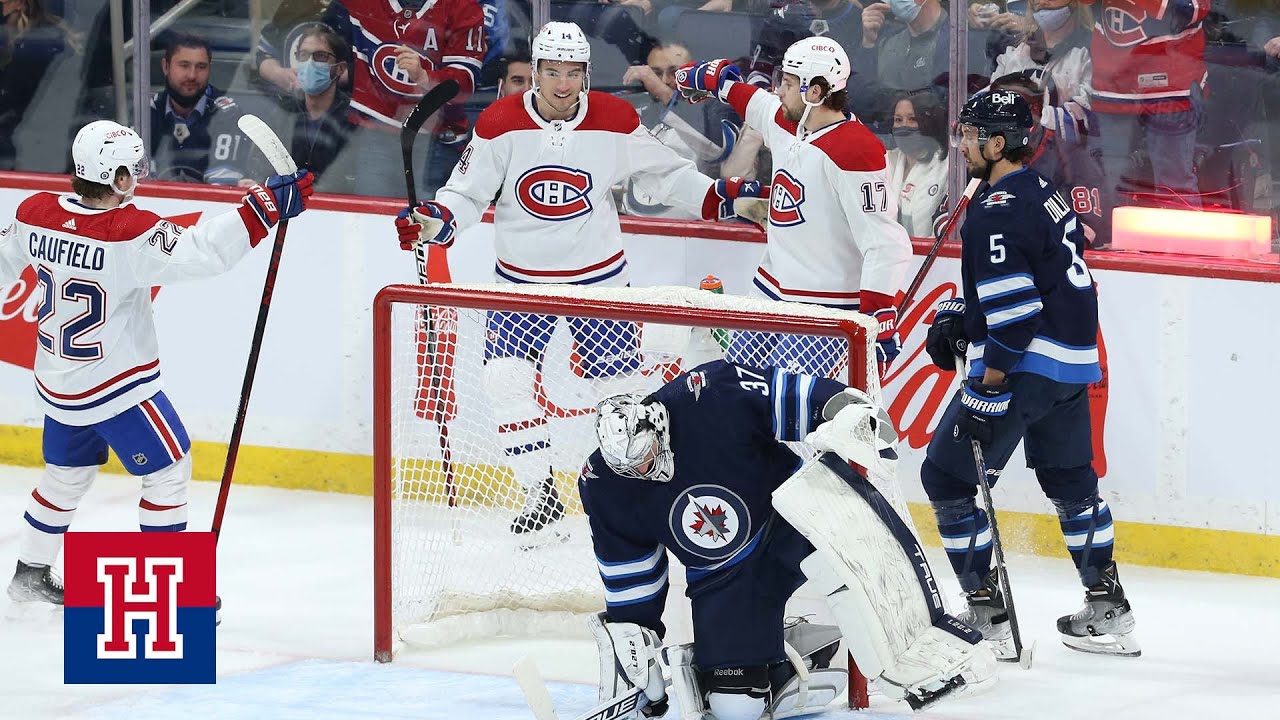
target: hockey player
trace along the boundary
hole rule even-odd
[[[152,286],[216,275],[228,270],[265,237],[273,224],[303,212],[313,179],[307,171],[268,178],[265,184],[250,187],[237,210],[208,218],[185,230],[131,203],[132,194],[148,168],[143,142],[133,130],[105,120],[89,123],[77,133],[72,146],[75,196],[38,192],[19,204],[15,220],[0,230],[0,284],[10,283],[31,264],[44,297],[38,309],[38,348],[35,370],[36,391],[45,412],[43,447],[46,470],[28,503],[21,532],[17,571],[7,590],[11,600],[63,604],[63,589],[51,569],[79,504],[111,449],[129,472],[140,479],[139,523],[141,531],[180,531],[186,529],[188,488],[192,472],[189,437],[162,388],[158,348],[151,308]]]
[[[522,94],[504,97],[486,108],[478,118],[474,137],[437,199],[403,210],[395,221],[402,248],[412,251],[420,242],[450,246],[458,233],[475,224],[495,197],[496,277],[503,283],[564,283],[602,287],[628,285],[628,271],[611,187],[638,173],[661,177],[667,194],[656,201],[683,206],[708,219],[733,217],[733,199],[760,195],[760,184],[737,179],[713,180],[699,173],[693,163],[658,142],[640,123],[631,105],[610,95],[589,90],[590,46],[580,28],[572,23],[549,22],[532,43],[534,88]],[[565,512],[550,475],[551,440],[546,415],[535,394],[536,370],[556,324],[553,317],[495,311],[489,314],[484,383],[497,417],[499,438],[516,477],[526,492],[526,503],[510,529],[517,534],[538,532]],[[638,330],[632,323],[573,319],[569,324],[581,362],[580,374],[599,387],[598,398],[616,392],[640,366]]]
[[[668,650],[674,692],[685,718],[745,719],[776,718],[819,712],[846,689],[846,672],[829,666],[842,634],[860,669],[888,696],[922,707],[958,689],[970,691],[993,679],[995,662],[976,632],[945,613],[917,540],[900,513],[847,460],[869,468],[895,456],[896,430],[866,394],[834,380],[717,360],[680,375],[648,397],[624,393],[599,404],[596,430],[600,446],[584,465],[579,485],[605,590],[606,610],[590,622],[600,650],[601,701],[643,687],[652,715],[662,715],[667,695],[656,655],[665,631],[661,618],[668,592],[668,552],[685,566],[695,642]],[[825,595],[839,627],[783,624],[786,601],[807,578]],[[805,465],[784,443],[804,439],[826,454]]]
[[[984,450],[989,478],[994,484],[1020,441],[1025,441],[1026,459],[1057,511],[1065,541],[1086,590],[1084,609],[1057,621],[1065,645],[1088,652],[1138,656],[1140,648],[1133,634],[1134,618],[1112,558],[1114,534],[1111,511],[1100,495],[1092,455],[1087,386],[1101,377],[1096,343],[1098,318],[1095,284],[1081,255],[1085,243],[1080,219],[1047,179],[1024,165],[1030,153],[1031,109],[1017,92],[992,90],[971,97],[959,116],[960,147],[972,176],[990,184],[971,201],[961,232],[963,297],[941,302],[925,345],[936,366],[951,371],[967,342],[968,377],[945,411],[928,448],[921,474],[948,556],[967,596],[969,611],[960,617],[984,633],[1001,659],[1014,660],[1007,611],[991,565],[992,543],[989,518],[974,502],[978,483],[969,437],[977,440]]]
[[[695,103],[713,94],[742,115],[746,124],[762,133],[773,155],[774,169],[768,208],[767,247],[753,282],[756,290],[766,298],[818,304],[873,315],[879,322],[877,354],[882,370],[899,354],[895,300],[905,278],[913,250],[906,231],[897,221],[897,199],[889,192],[885,148],[865,126],[845,111],[850,64],[845,51],[831,39],[813,36],[793,44],[784,55],[775,94],[742,82],[740,70],[726,59],[689,64],[676,74],[681,91]],[[760,364],[786,364],[820,375],[830,375],[844,356],[842,345],[826,339],[756,333],[737,333],[727,357]],[[807,356],[803,369],[794,366],[800,356]]]

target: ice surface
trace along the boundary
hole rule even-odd
[[[237,486],[232,491],[219,554],[219,590],[225,604],[218,642],[219,684],[211,686],[63,686],[60,616],[16,618],[6,599],[0,599],[0,717],[11,718],[246,718],[401,718],[527,720],[532,717],[509,673],[516,658],[531,653],[552,685],[552,696],[563,720],[594,705],[595,649],[590,641],[494,640],[427,652],[403,651],[389,667],[372,663],[372,511],[370,498]],[[1083,596],[1065,551],[1062,558],[1011,556],[1011,577],[1025,636],[1040,641],[1034,669],[1001,666],[1001,682],[989,693],[942,703],[919,716],[957,720],[1072,720],[1094,712],[1129,719],[1276,717],[1280,699],[1280,626],[1273,615],[1280,606],[1280,580],[1122,566],[1121,575],[1134,606],[1145,654],[1138,660],[1090,656],[1061,647],[1053,627],[1056,616],[1076,610]],[[75,530],[123,530],[136,528],[137,484],[132,478],[103,475],[78,510]],[[0,581],[6,582],[14,560],[23,509],[39,471],[0,466]],[[191,528],[208,528],[217,488],[214,483],[193,484]],[[875,696],[871,713],[848,713],[847,717],[909,717],[906,707]],[[951,597],[958,593],[939,551],[931,558]]]

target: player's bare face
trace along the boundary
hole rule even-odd
[[[986,179],[990,176],[990,172],[993,161],[986,156],[985,151],[986,147],[998,139],[994,137],[985,144],[979,144],[978,129],[973,125],[961,125],[957,130],[957,136],[959,148],[966,161],[967,169],[971,178]]]
[[[508,66],[504,77],[500,79],[499,90],[499,95],[504,96],[524,93],[531,85],[531,64],[521,62],[511,62]]]
[[[538,95],[541,102],[540,109],[548,119],[557,120],[568,119],[574,113],[586,81],[586,70],[584,62],[542,61],[536,70],[538,81]]]
[[[209,83],[210,67],[209,53],[202,48],[178,47],[169,61],[162,60],[162,68],[170,94],[178,105],[188,107],[195,105]]]
[[[774,91],[781,101],[785,119],[791,122],[799,122],[804,114],[805,106],[801,92],[799,78],[791,74],[783,74],[781,80],[777,84]]]

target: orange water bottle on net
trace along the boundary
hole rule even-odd
[[[712,292],[718,294],[723,294],[724,290],[722,281],[717,277],[713,275],[709,275],[700,281],[700,289]],[[727,350],[729,346],[729,335],[728,331],[721,329],[711,329],[711,334],[714,339],[722,348]]]

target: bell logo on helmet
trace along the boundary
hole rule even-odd
[[[1012,104],[1017,100],[1017,96],[1013,91],[994,92],[991,97],[994,102],[1004,105]]]
[[[555,221],[569,220],[589,213],[593,209],[588,195],[593,186],[590,174],[584,171],[558,166],[538,166],[524,173],[517,181],[515,186],[517,202],[526,212],[540,219]]]

